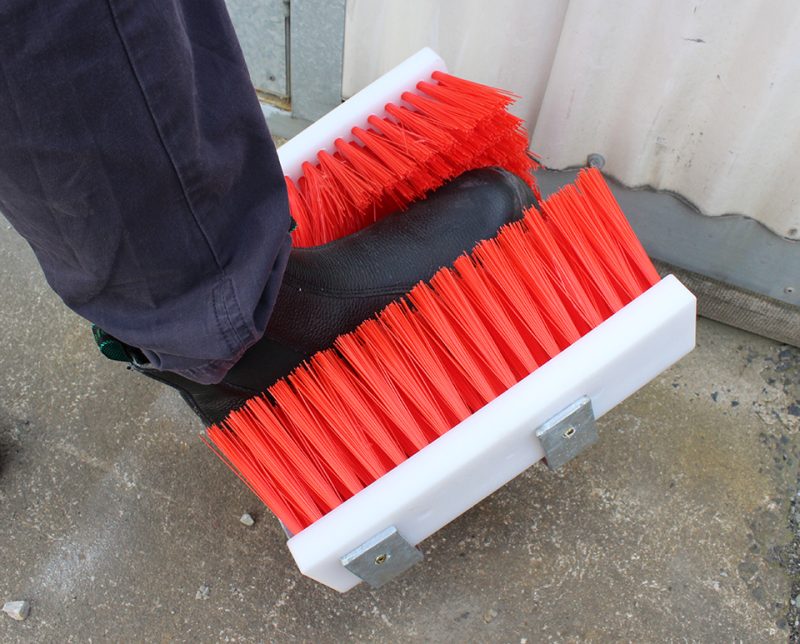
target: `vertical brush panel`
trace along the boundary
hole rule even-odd
[[[404,208],[463,172],[481,167],[501,166],[518,175],[535,189],[531,171],[538,166],[528,152],[528,137],[521,120],[506,112],[514,97],[508,93],[435,71],[430,81],[420,81],[413,92],[407,92],[383,107],[384,116],[371,115],[367,119],[368,129],[354,126],[348,135],[356,141],[335,140],[331,150],[321,150],[315,163],[305,161],[296,180],[287,177],[290,194],[290,207],[298,226],[292,236],[296,246],[310,246],[323,244],[353,232],[396,210]]]

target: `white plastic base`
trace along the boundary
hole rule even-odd
[[[444,62],[431,48],[424,48],[376,80],[291,139],[278,149],[278,155],[284,174],[295,181],[302,175],[302,164],[307,161],[315,163],[317,151],[325,150],[331,154],[335,152],[334,143],[338,137],[348,141],[353,139],[351,132],[352,127],[368,128],[367,119],[370,115],[385,117],[385,105],[390,102],[397,104],[404,91],[416,92],[416,85],[419,81],[428,80],[434,71],[448,71]]]
[[[596,417],[601,416],[694,348],[696,307],[695,298],[674,276],[668,276],[539,369],[400,465],[288,541],[289,548],[302,573],[342,593],[361,581],[341,565],[340,558],[388,526],[394,525],[405,540],[416,545],[545,456],[535,433],[536,428],[583,395],[590,396]]]

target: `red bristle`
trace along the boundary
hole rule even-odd
[[[366,130],[357,127],[353,129],[353,133],[389,170],[398,180],[407,178],[415,169],[415,160],[409,156],[396,144],[389,141],[374,130]],[[413,192],[409,191],[402,196],[409,200],[413,198]]]
[[[373,130],[364,130],[360,128],[353,128],[352,132],[363,142],[365,147],[392,173],[395,179],[385,186],[391,202],[399,201],[403,207],[411,202],[419,193],[418,189],[409,183],[408,179],[417,172],[418,168],[413,158],[405,154],[400,146],[390,141],[379,133]],[[385,213],[379,212],[378,217]]]
[[[207,437],[201,436],[201,438],[215,453],[248,487],[255,494],[266,504],[272,507],[281,507],[287,514],[294,516],[283,503],[281,495],[275,493],[270,489],[264,489],[260,476],[253,468],[253,460],[252,452],[249,448],[241,439],[239,435],[222,426],[215,426],[207,428]],[[232,462],[236,462],[241,471],[234,466]]]
[[[339,201],[333,191],[325,183],[324,177],[317,166],[306,162],[302,164],[303,175],[298,182],[298,187],[305,201],[308,212],[315,215],[320,212],[326,212],[326,217],[314,216],[314,230],[311,234],[315,237],[329,237],[336,228],[336,223],[341,216]]]
[[[577,221],[579,217],[574,216],[575,200],[578,195],[573,185],[567,185],[542,204],[542,212],[549,227],[558,241],[586,292],[590,295],[594,294],[595,308],[605,317],[622,307],[623,301],[615,289],[610,276],[604,269],[603,260],[595,251],[591,240],[582,234]]]
[[[542,198],[531,172],[538,169],[539,165],[527,150],[528,143],[527,134],[523,132],[509,131],[503,123],[493,118],[482,122],[476,128],[477,134],[473,137],[474,141],[483,143],[481,150],[476,156],[471,165],[475,167],[500,166],[522,178],[532,189],[538,200]]]
[[[397,180],[397,175],[393,173],[367,150],[356,142],[346,142],[340,138],[335,141],[336,150],[341,156],[349,161],[352,166],[377,195],[386,190],[386,186]]]
[[[338,493],[346,497],[355,493],[364,487],[358,477],[353,457],[341,446],[336,435],[332,432],[324,421],[312,412],[304,399],[299,396],[286,380],[280,380],[269,389],[269,393],[284,412],[287,420],[291,423],[297,436],[302,442],[306,451],[317,456],[319,462],[324,464]]]
[[[443,367],[452,386],[460,395],[470,414],[481,408],[486,402],[485,393],[480,391],[473,374],[460,363],[457,357],[458,351],[454,352],[448,348],[447,344],[441,340],[419,311],[413,309],[414,313],[410,319],[417,325],[428,341],[424,346],[429,355],[424,358],[438,361]]]
[[[335,342],[336,348],[356,371],[371,393],[376,403],[404,432],[400,438],[406,440],[408,444],[403,445],[407,452],[413,453],[424,447],[430,440],[399,393],[391,378],[386,374],[381,361],[375,358],[368,349],[367,340],[362,331],[341,336]],[[360,328],[374,324],[375,320],[368,320]]]
[[[548,317],[546,307],[549,302],[541,297],[543,286],[537,279],[542,279],[543,275],[540,266],[542,260],[529,254],[524,269],[517,271],[511,260],[513,251],[506,249],[511,246],[517,251],[524,242],[525,230],[518,225],[509,227],[497,239],[481,243],[474,251],[475,256],[481,263],[484,269],[482,273],[485,279],[498,285],[498,291],[509,309],[533,341],[529,346],[537,363],[542,364],[559,352],[560,346],[553,332],[555,326]]]
[[[506,312],[505,292],[510,286],[511,278],[505,280],[501,285],[489,279],[486,270],[481,270],[469,256],[460,256],[453,265],[461,280],[460,285],[478,317],[484,321],[484,325],[494,341],[501,349],[501,353],[513,372],[513,378],[515,382],[533,371],[539,365],[533,355],[530,345],[523,336],[518,326]],[[474,249],[473,254],[476,259],[480,258],[479,249],[496,244],[490,239]]]
[[[303,470],[290,471],[289,476],[295,480],[285,485],[280,493],[270,484],[272,478],[266,469],[270,461],[269,451],[273,453],[276,459],[281,459],[282,451],[268,448],[266,454],[261,452],[262,441],[269,441],[269,436],[264,434],[259,425],[250,423],[245,420],[236,425],[235,432],[229,422],[209,429],[209,436],[224,455],[224,459],[239,476],[246,481],[253,492],[268,504],[280,518],[290,524],[295,520],[305,524],[324,514],[329,504],[324,503],[318,498],[314,500],[308,490],[309,481],[302,478]],[[309,471],[312,484],[315,472]],[[275,477],[280,478],[282,473],[275,473]]]
[[[237,436],[247,440],[247,454],[251,481],[256,479],[254,473],[259,473],[260,488],[261,494],[270,494],[278,496],[272,503],[278,505],[274,511],[280,518],[283,512],[287,512],[295,517],[312,517],[321,514],[318,505],[308,491],[301,486],[302,479],[298,476],[303,470],[295,470],[282,456],[280,451],[275,450],[271,437],[263,432],[258,422],[254,422],[252,417],[247,410],[228,420],[226,424],[228,428],[227,436]],[[244,456],[244,443],[239,443]]]
[[[252,453],[236,434],[217,427],[208,428],[208,438],[200,437],[217,455],[259,499],[269,507],[273,512],[293,533],[298,532],[311,522],[323,515],[317,507],[311,515],[297,514],[286,504],[284,495],[276,493],[268,484],[263,484],[261,477],[262,467],[253,467],[255,460]],[[302,494],[302,485],[298,485],[299,490]]]
[[[450,177],[455,170],[441,154],[435,153],[435,149],[418,136],[401,125],[386,119],[380,119],[373,115],[368,118],[368,122],[389,141],[393,143],[409,157],[416,160],[416,169],[408,175],[407,179],[422,196],[434,187],[440,185],[443,179]]]
[[[540,167],[534,158],[527,153],[528,137],[524,131],[515,132],[511,131],[504,134],[499,134],[489,150],[493,158],[508,170],[516,174],[527,181],[537,195],[537,199],[542,199],[532,178],[531,172]],[[492,120],[486,127],[496,131],[500,130],[503,126]],[[525,151],[525,154],[520,154],[520,151]]]
[[[285,176],[285,182],[287,190],[287,194],[290,214],[297,225],[293,239],[303,241],[304,237],[311,228],[312,224],[311,216],[308,210],[304,200],[294,182],[291,178]]]
[[[294,244],[300,246],[306,245],[313,240],[317,239],[321,234],[319,230],[319,223],[317,219],[311,212],[306,199],[303,195],[308,191],[306,176],[300,176],[297,180],[296,187],[299,197],[303,205],[303,210],[301,210],[301,216],[306,215],[306,227],[302,229],[296,228],[292,234],[292,239]]]
[[[390,424],[386,423],[382,414],[377,408],[357,376],[338,356],[333,350],[317,353],[310,361],[311,367],[320,379],[325,389],[332,397],[341,401],[343,409],[342,413],[350,420],[358,425],[369,443],[380,452],[381,460],[389,465],[396,465],[405,460],[408,455],[398,442]]]
[[[305,399],[314,408],[313,415],[319,418],[340,418],[336,433],[342,447],[353,457],[354,472],[360,481],[372,481],[387,471],[385,459],[375,448],[360,426],[348,417],[347,403],[338,400],[335,392],[327,389],[321,382],[318,373],[304,365],[293,372],[288,378],[299,398]]]
[[[545,329],[549,330],[558,347],[563,349],[579,339],[580,333],[575,325],[556,288],[548,277],[544,259],[533,253],[526,237],[530,233],[521,222],[510,225],[507,234],[498,236],[496,245],[486,246],[485,255],[478,255],[487,267],[487,272],[491,279],[505,283],[507,274],[519,277],[508,284],[505,290],[512,308],[533,336],[546,352],[548,359],[555,354],[548,340]],[[537,311],[537,315],[531,315],[529,311]],[[482,246],[476,251],[484,251]]]
[[[500,110],[505,110],[510,100],[495,94],[494,100],[476,100],[474,96],[452,88],[439,83],[431,83],[422,81],[416,84],[416,89],[446,106],[454,108],[474,119],[474,124]]]
[[[443,88],[450,89],[458,93],[459,95],[468,97],[477,103],[483,103],[497,109],[503,109],[515,100],[516,96],[511,92],[481,84],[454,76],[440,71],[434,71],[431,77],[439,83]]]
[[[594,249],[598,260],[603,262],[610,279],[615,283],[615,290],[620,292],[623,302],[626,303],[638,295],[641,290],[637,274],[631,265],[627,256],[618,243],[611,235],[609,230],[600,223],[596,205],[577,192],[569,194],[572,217],[576,226]]]
[[[386,112],[392,116],[405,127],[424,140],[429,145],[434,146],[439,149],[448,151],[455,145],[456,141],[450,133],[434,120],[429,118],[418,112],[410,110],[402,106],[398,106],[390,103],[385,106]]]
[[[440,270],[429,282],[443,304],[443,313],[450,316],[456,328],[461,330],[460,336],[471,345],[472,352],[488,368],[483,373],[497,380],[501,386],[500,390],[509,388],[516,383],[516,379],[501,351],[470,301],[457,273],[451,270]]]
[[[470,132],[484,115],[480,114],[476,116],[474,110],[464,109],[461,104],[446,104],[425,96],[409,92],[405,92],[401,95],[401,99],[418,110],[422,114],[441,123],[441,127],[450,130],[457,130]]]
[[[451,129],[450,133],[455,141],[452,147],[443,151],[442,156],[457,169],[452,173],[453,177],[471,167],[506,166],[503,162],[507,153],[498,145],[495,137],[490,135],[488,130],[481,131],[486,137],[477,137],[468,132]]]
[[[622,250],[629,258],[633,266],[638,272],[640,276],[640,285],[646,288],[653,285],[659,281],[660,277],[611,192],[600,171],[594,168],[580,170],[576,183],[579,189],[592,201],[595,206],[594,212],[603,229],[616,240]]]
[[[374,199],[376,191],[372,184],[360,177],[359,173],[347,162],[342,157],[337,158],[324,151],[320,151],[317,156],[320,166],[328,177],[335,182],[346,196],[351,207],[361,210],[367,209]]]
[[[434,396],[428,381],[398,344],[388,327],[379,319],[362,326],[359,331],[365,341],[364,346],[373,356],[375,362],[381,364],[404,397],[418,423],[425,433],[428,442],[452,427],[442,408]],[[429,426],[431,431],[424,431]]]
[[[369,124],[380,134],[402,151],[407,157],[415,159],[419,163],[425,163],[428,157],[435,155],[435,151],[422,139],[417,135],[398,124],[386,119],[382,119],[372,115],[367,118]]]
[[[598,311],[593,300],[589,298],[580,280],[573,270],[546,223],[535,209],[531,209],[526,212],[525,222],[532,234],[524,236],[528,252],[540,256],[551,283],[559,290],[565,306],[570,313],[573,322],[582,334],[600,324],[604,318]]]
[[[249,400],[246,406],[253,421],[247,428],[248,435],[242,434],[254,448],[275,449],[281,454],[284,461],[306,485],[309,493],[318,499],[322,507],[336,507],[342,499],[313,450],[308,450],[299,438],[289,432],[288,427],[275,412],[279,411],[262,397],[256,397]]]
[[[408,295],[409,300],[413,304],[421,319],[433,332],[434,339],[438,341],[445,350],[452,355],[456,364],[464,376],[473,386],[480,395],[482,405],[496,397],[501,391],[494,378],[487,374],[482,359],[474,354],[472,347],[467,344],[447,313],[445,306],[440,300],[434,290],[426,284],[419,284]]]
[[[402,208],[408,203],[396,184],[403,183],[401,179],[387,168],[377,157],[363,146],[354,141],[347,143],[340,139],[336,139],[336,148],[343,158],[347,159],[355,170],[378,190],[375,200],[360,218],[366,225],[377,220],[379,212],[391,212]],[[360,215],[353,213],[354,218]]]
[[[390,303],[381,314],[380,319],[387,327],[410,360],[415,363],[421,372],[428,375],[431,385],[436,392],[445,409],[449,410],[454,421],[451,426],[464,419],[471,413],[470,408],[464,400],[462,392],[454,386],[450,372],[433,347],[430,340],[420,325],[419,321],[406,301]]]

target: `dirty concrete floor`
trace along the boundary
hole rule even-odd
[[[602,419],[600,443],[556,475],[538,465],[422,544],[427,560],[380,592],[361,588],[341,596],[297,574],[278,525],[251,494],[198,439],[199,425],[174,393],[98,356],[87,324],[65,309],[47,288],[27,246],[3,222],[0,239],[0,501],[0,600],[28,599],[32,607],[28,620],[18,623],[0,613],[0,641],[383,641],[450,641],[523,642],[593,640],[787,641],[795,561],[790,512],[797,489],[800,407],[800,351],[702,319],[696,351]],[[252,529],[238,522],[243,511],[257,517]]]

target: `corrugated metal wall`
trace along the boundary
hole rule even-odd
[[[588,153],[598,152],[608,160],[604,170],[629,186],[646,185],[682,194],[708,215],[736,213],[753,217],[781,236],[800,240],[800,93],[800,4],[795,0],[689,1],[660,2],[656,0],[493,0],[347,0],[343,90],[347,97],[424,45],[432,46],[444,57],[455,74],[514,90],[523,97],[515,110],[528,121],[533,147],[549,168],[563,168],[584,164]]]

